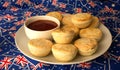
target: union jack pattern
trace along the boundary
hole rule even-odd
[[[37,63],[39,64],[33,65],[30,67],[34,70],[36,70],[38,67],[41,68],[44,66],[49,66],[51,65],[41,62]]]
[[[120,68],[120,7],[119,9],[120,4],[120,0],[0,0],[0,70],[119,70]],[[58,11],[63,14],[68,13],[72,13],[70,14],[85,12],[90,13],[98,17],[101,23],[103,23],[110,31],[112,35],[113,41],[112,39],[112,43],[108,51],[101,56],[95,59],[88,62],[79,63],[77,64],[65,65],[61,65],[49,64],[37,61],[25,56],[25,55],[18,50],[16,45],[15,44],[15,38],[17,30],[24,24],[24,21],[30,17],[38,15],[43,15],[51,11]]]
[[[7,19],[9,21],[15,18],[15,17],[9,14],[6,14],[4,17],[4,19]]]
[[[19,64],[21,64],[24,68],[25,64],[27,64],[28,63],[25,57],[20,55],[18,55],[15,59],[16,63]]]
[[[26,17],[30,17],[32,13],[33,12],[26,11],[28,12],[25,12],[24,16]]]
[[[8,65],[12,64],[11,60],[10,62],[11,58],[7,57],[4,58],[4,59],[0,61],[1,65],[0,63],[0,69],[4,69],[3,68],[6,70],[8,70]]]
[[[13,7],[9,10],[13,11],[17,11],[18,9],[19,8]]]
[[[93,8],[97,5],[92,1],[91,1],[87,4],[90,4]]]
[[[23,0],[17,0],[16,4],[21,5],[22,5]]]
[[[78,13],[82,12],[82,9],[80,8],[76,8],[76,13]]]
[[[62,3],[60,3],[59,7],[64,8],[66,8],[66,4]]]
[[[85,63],[81,63],[77,65],[77,67],[86,68],[88,68],[88,70],[91,66],[91,62],[83,62]]]
[[[18,26],[18,25],[22,25],[24,22],[24,20],[21,20],[14,23],[14,24]]]
[[[6,1],[3,5],[3,7],[8,7],[9,6],[9,2]]]
[[[57,0],[52,0],[52,5],[56,5],[55,6],[57,5]]]

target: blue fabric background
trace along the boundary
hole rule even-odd
[[[36,70],[34,69],[39,70],[119,70],[120,68],[120,0],[0,0],[0,70]],[[112,35],[112,37],[113,41],[111,46],[107,52],[101,56],[91,61],[83,63],[68,65],[58,65],[48,64],[36,61],[29,58],[23,55],[16,47],[14,40],[15,34],[18,29],[22,26],[26,18],[33,16],[39,15],[43,15],[51,11],[58,11],[62,13],[72,13],[70,14],[82,12],[87,12],[91,13],[96,16],[99,17],[100,21],[101,22],[109,29]],[[22,57],[25,59],[26,63],[20,63],[15,59],[18,57]],[[6,60],[7,58],[10,63],[9,63],[5,65],[4,64],[3,60]]]

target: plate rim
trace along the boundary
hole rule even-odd
[[[107,30],[109,34],[111,39],[110,38],[110,42],[109,47],[105,48],[107,49],[99,55],[93,58],[88,59],[83,61],[75,62],[67,62],[63,63],[65,62],[61,62],[57,63],[59,62],[56,63],[48,61],[41,60],[31,57],[26,53],[21,50],[23,49],[20,49],[19,45],[17,43],[17,37],[16,35],[15,38],[15,44],[19,51],[24,55],[30,58],[30,59],[42,62],[52,64],[61,65],[65,65],[76,64],[80,63],[85,62],[96,59],[97,58],[104,54],[110,47],[112,42],[112,37],[111,33],[107,27],[103,24],[102,23],[98,26],[103,26],[103,27],[107,29],[105,30]],[[23,29],[24,31],[24,27],[22,26],[21,26],[16,33],[17,36],[17,34],[18,32]]]

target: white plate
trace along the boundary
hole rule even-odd
[[[32,58],[32,59],[46,63],[55,64],[60,64],[64,65],[71,64],[75,64],[83,62],[89,61],[98,57],[105,53],[109,48],[111,44],[112,40],[112,38],[111,34],[107,28],[108,27],[105,27],[102,23],[99,27],[102,31],[103,32],[103,36],[101,42],[100,40],[98,49],[95,54],[94,54],[90,56],[85,56],[87,57],[83,56],[77,55],[75,59],[69,62],[60,62],[55,59],[52,54],[52,53],[49,55],[45,57],[40,58],[40,57],[33,56],[30,52],[28,48],[27,44],[29,40],[26,36],[24,30],[23,26],[16,32],[15,41],[17,47],[22,53],[30,58]]]

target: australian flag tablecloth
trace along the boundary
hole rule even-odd
[[[120,0],[0,0],[0,70],[120,70]],[[22,26],[25,20],[29,17],[39,15],[43,15],[51,11],[58,11],[62,13],[69,13],[73,14],[74,13],[87,12],[91,13],[96,16],[100,18],[99,19],[110,31],[112,35],[112,43],[109,49],[106,53],[99,57],[93,60],[86,62],[77,64],[65,65],[59,65],[49,64],[41,62],[36,61],[29,58],[20,52],[16,47],[14,38],[15,36],[16,31]]]

